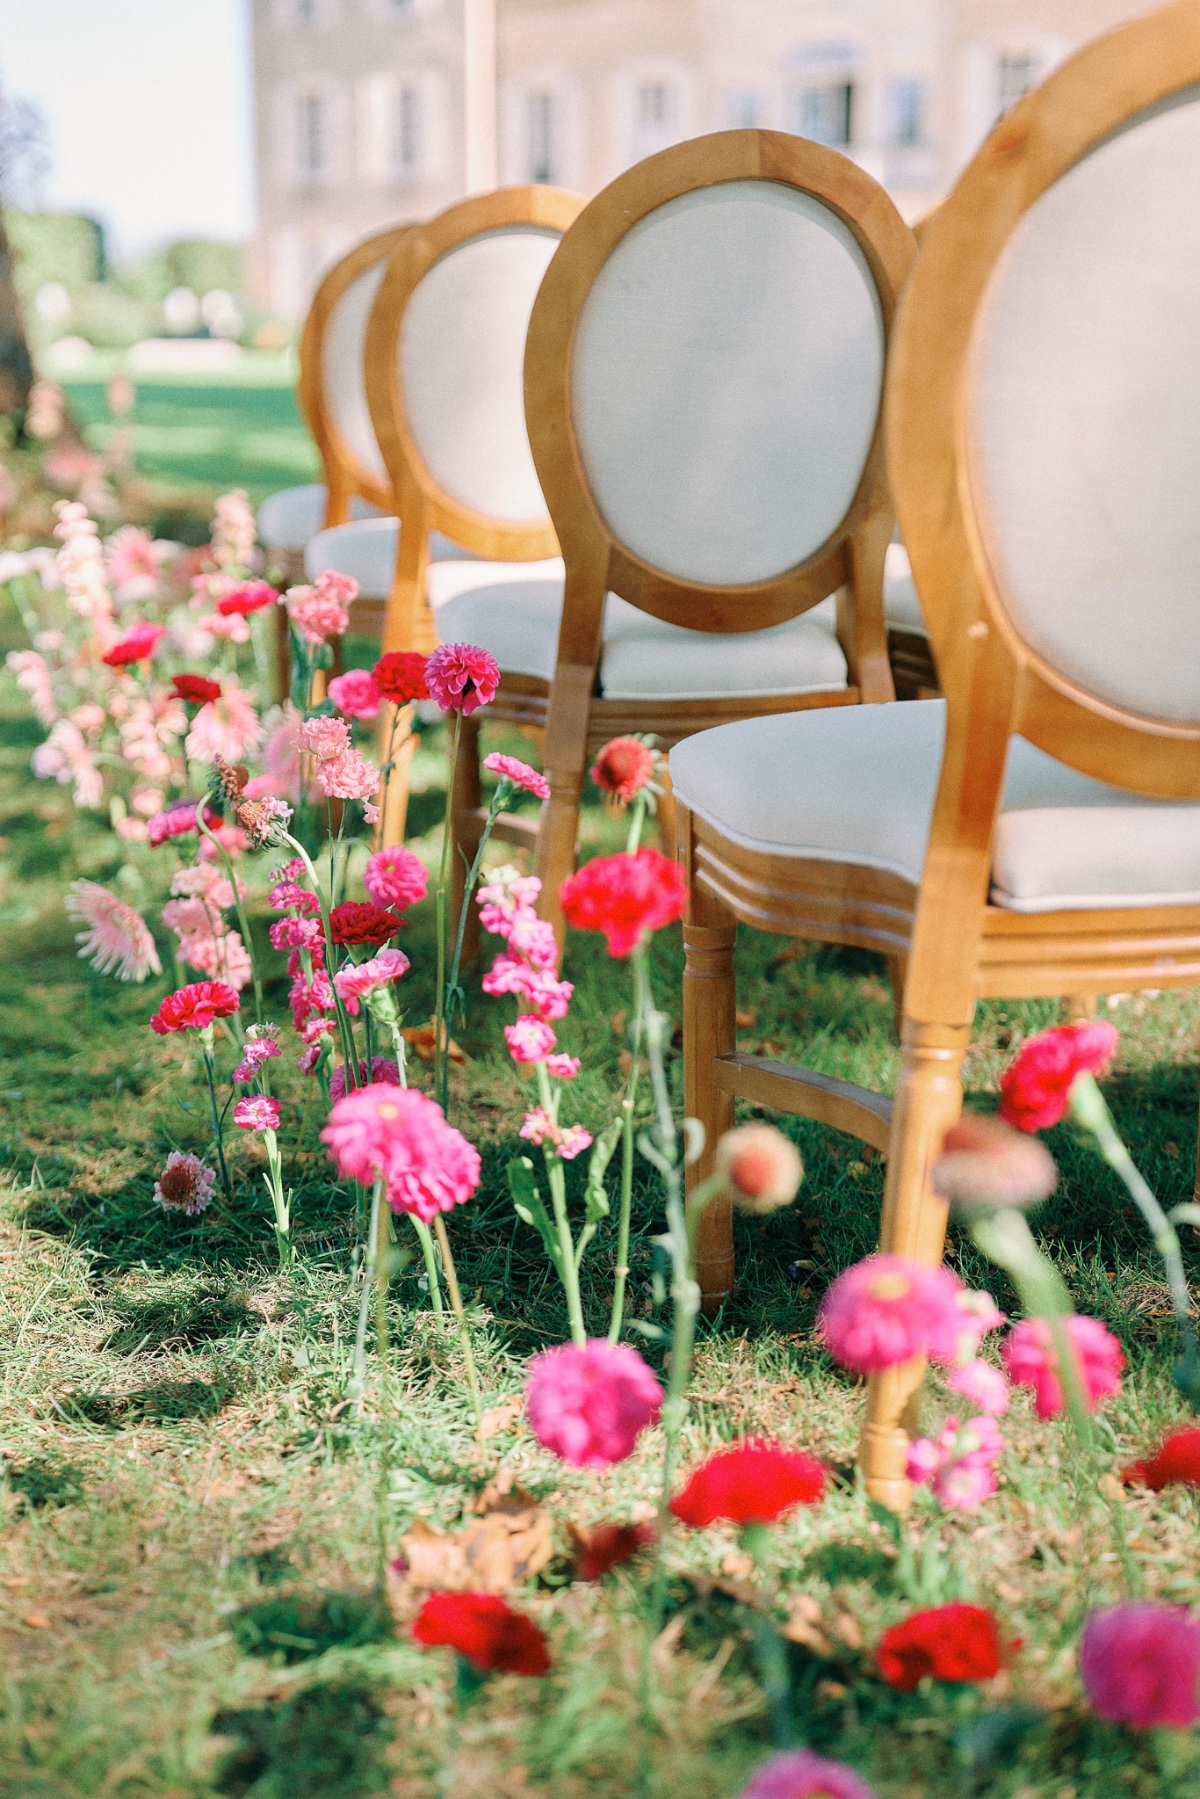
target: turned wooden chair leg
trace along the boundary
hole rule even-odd
[[[1069,1022],[1093,1020],[1096,1016],[1099,996],[1092,994],[1068,996],[1065,1003],[1066,1017]]]
[[[661,779],[663,790],[658,799],[657,820],[661,852],[670,859],[675,859],[677,838],[676,804],[669,772],[664,768]]]
[[[552,770],[546,772],[552,795],[543,806],[537,842],[535,872],[543,884],[538,904],[539,915],[553,925],[561,954],[566,928],[558,896],[562,883],[574,872],[579,815],[583,778],[582,773],[564,773]]]
[[[480,723],[477,717],[463,717],[460,724],[457,756],[453,768],[447,772],[453,784],[453,836],[447,913],[451,932],[456,934],[463,907],[466,902],[466,876],[478,844],[478,836],[468,823],[479,810],[482,800],[479,746]],[[478,912],[472,907],[466,921],[463,946],[463,966],[467,965],[477,952],[479,941]]]
[[[685,1115],[698,1119],[705,1131],[705,1150],[686,1173],[689,1192],[711,1174],[717,1141],[733,1124],[733,1097],[714,1085],[713,1058],[735,1051],[736,990],[733,959],[737,924],[732,914],[716,900],[693,886],[683,933],[686,960],[683,981],[683,1016]],[[696,1245],[696,1272],[705,1311],[712,1314],[731,1291],[735,1274],[731,1201],[723,1194],[709,1200],[699,1222]]]
[[[943,1255],[947,1207],[929,1185],[928,1169],[940,1150],[946,1130],[959,1118],[962,1100],[961,1069],[970,1027],[927,1025],[907,1020],[903,1031],[903,1066],[895,1100],[879,1248],[936,1266]],[[858,1455],[870,1496],[895,1511],[904,1511],[912,1498],[906,1471],[910,1430],[917,1429],[916,1402],[925,1371],[925,1358],[915,1358],[868,1379],[867,1410]]]
[[[898,1041],[903,1033],[905,987],[907,976],[907,957],[897,954],[886,958],[893,999],[894,1027]]]
[[[418,739],[411,731],[414,710],[411,706],[400,708],[385,703],[381,714],[377,737],[377,755],[381,767],[391,760],[392,766],[385,783],[380,818],[375,835],[375,848],[398,846],[404,841],[412,759]]]
[[[277,703],[283,706],[290,696],[291,670],[290,627],[288,615],[282,605],[275,608],[275,686]]]

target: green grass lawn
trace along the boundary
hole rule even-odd
[[[632,1458],[604,1476],[569,1469],[541,1449],[513,1411],[491,1435],[476,1430],[455,1337],[427,1309],[412,1254],[391,1286],[392,1398],[386,1413],[376,1374],[361,1416],[346,1397],[358,1296],[355,1202],[334,1183],[290,1045],[283,1065],[283,1144],[300,1254],[290,1276],[277,1272],[259,1150],[244,1138],[232,1146],[236,1198],[195,1222],[164,1217],[150,1196],[169,1148],[207,1150],[206,1095],[196,1054],[146,1028],[168,979],[131,989],[94,975],[76,958],[62,893],[77,873],[149,900],[163,888],[159,865],[27,772],[39,731],[5,676],[0,701],[0,1107],[3,1384],[0,1582],[0,1794],[6,1799],[347,1799],[392,1793],[404,1799],[732,1799],[771,1744],[740,1593],[747,1574],[732,1534],[719,1528],[670,1541],[669,1624],[654,1649],[655,1717],[646,1719],[641,1659],[644,1572],[625,1568],[592,1585],[572,1581],[570,1527],[623,1518],[654,1500],[661,1439],[649,1432]],[[808,1173],[796,1206],[762,1224],[738,1222],[738,1286],[721,1316],[702,1328],[683,1443],[686,1461],[751,1430],[815,1451],[841,1472],[824,1505],[784,1522],[758,1589],[778,1613],[809,1621],[789,1655],[799,1726],[814,1749],[852,1761],[886,1799],[1179,1799],[1200,1794],[1200,1757],[1193,1733],[1136,1734],[1095,1720],[1081,1702],[1072,1662],[1082,1614],[1124,1592],[1110,1512],[1083,1478],[1068,1431],[1014,1402],[1000,1492],[974,1517],[917,1508],[900,1545],[854,1485],[851,1463],[863,1396],[813,1339],[816,1306],[832,1275],[874,1246],[883,1181],[879,1157],[819,1127],[791,1121]],[[448,1652],[417,1650],[405,1630],[414,1602],[401,1590],[394,1615],[379,1597],[379,1523],[389,1554],[416,1519],[453,1530],[502,1467],[554,1518],[556,1559],[515,1601],[550,1633],[555,1669],[541,1681],[499,1677],[459,1716]],[[528,1353],[566,1336],[565,1313],[534,1234],[515,1219],[503,1176],[529,1092],[502,1050],[508,1004],[482,997],[473,980],[453,1117],[482,1150],[483,1187],[449,1224],[476,1325],[488,1408],[519,1395]],[[1131,1363],[1123,1393],[1104,1410],[1122,1451],[1141,1452],[1184,1413],[1165,1372],[1173,1341],[1162,1274],[1118,1182],[1070,1128],[1049,1134],[1064,1181],[1037,1221],[1078,1301],[1122,1336]],[[884,965],[870,956],[744,934],[739,949],[744,1045],[888,1088],[898,1068]],[[1200,997],[1166,995],[1119,1002],[1120,1058],[1105,1088],[1142,1168],[1168,1204],[1192,1195]],[[900,1694],[882,1684],[869,1653],[882,1630],[914,1608],[959,1596],[994,1606],[1019,1651],[992,1687]],[[579,1115],[593,1129],[612,1115],[627,977],[591,936],[570,941],[566,974],[578,984],[562,1047],[585,1056]],[[1180,1488],[1126,1496],[1121,1510],[1146,1592],[1189,1603],[1196,1597],[1197,1498]],[[1058,1017],[1056,1003],[982,1006],[966,1078],[984,1108],[1017,1036]],[[631,1311],[648,1320],[661,1198],[643,1163],[636,1198]],[[422,855],[435,857],[444,776],[436,731],[417,755],[410,834]],[[433,928],[428,902],[412,911],[405,994],[413,1022],[432,1009]],[[603,1329],[615,1257],[607,1227],[584,1265],[589,1328]],[[681,950],[676,929],[655,940],[658,1003],[678,1017]],[[286,983],[260,901],[253,918],[271,967],[269,1008],[284,1019]],[[1005,1283],[956,1242],[954,1265],[1013,1310]],[[583,852],[615,844],[612,816],[588,806]],[[937,1425],[951,1396],[932,1379],[924,1421]]]

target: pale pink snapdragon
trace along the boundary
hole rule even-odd
[[[239,645],[249,642],[251,633],[247,618],[239,613],[225,615],[218,612],[214,612],[204,616],[197,621],[198,627],[216,639]]]
[[[551,1145],[562,1160],[572,1160],[591,1145],[593,1137],[583,1126],[575,1125],[563,1129],[558,1126],[550,1112],[544,1107],[539,1106],[526,1115],[518,1136],[538,1146]]]
[[[103,776],[94,759],[93,753],[79,729],[67,719],[59,719],[53,726],[46,740],[34,749],[31,759],[31,770],[38,778],[53,779],[63,785],[73,782],[73,796],[75,805],[86,810],[100,807],[104,792]]]
[[[541,880],[535,876],[522,876],[512,864],[506,864],[494,871],[479,889],[476,897],[483,926],[488,932],[507,938],[511,924],[519,913],[533,910],[541,891]]]
[[[532,1007],[548,1022],[555,1022],[566,1016],[574,989],[572,983],[557,980],[550,970],[534,970],[525,960],[502,953],[495,958],[492,968],[481,980],[482,990],[492,996],[512,994]]]
[[[49,729],[59,717],[59,709],[55,696],[50,672],[42,655],[37,650],[11,651],[6,658],[6,665],[14,673],[18,687],[27,694],[36,717],[44,729]]]

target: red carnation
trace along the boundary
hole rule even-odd
[[[375,682],[383,696],[394,704],[403,705],[430,697],[426,673],[426,658],[416,652],[389,652],[382,656],[372,671]]]
[[[1121,1471],[1125,1483],[1142,1485],[1156,1492],[1173,1483],[1200,1487],[1200,1428],[1188,1428],[1170,1434],[1151,1457],[1131,1463]]]
[[[649,748],[637,738],[621,737],[611,740],[601,749],[592,767],[591,778],[602,789],[612,793],[621,801],[627,803],[653,779],[654,761]]]
[[[687,884],[682,868],[655,848],[646,847],[634,853],[624,852],[610,857],[593,859],[562,884],[559,897],[568,923],[577,928],[603,931],[611,957],[628,957],[643,936],[682,917],[687,904]]]
[[[527,1617],[513,1610],[501,1597],[492,1594],[439,1592],[430,1595],[424,1602],[413,1625],[413,1639],[426,1646],[451,1646],[481,1670],[536,1676],[548,1672],[551,1664],[544,1633]]]
[[[716,1454],[694,1472],[682,1492],[671,1502],[672,1513],[687,1525],[700,1529],[720,1519],[740,1524],[772,1522],[799,1503],[812,1504],[823,1498],[826,1472],[822,1462],[804,1452],[789,1452],[779,1445],[759,1439],[747,1439],[729,1450]]]
[[[335,944],[352,945],[368,944],[379,947],[404,926],[405,921],[394,913],[369,903],[346,902],[334,908],[329,915],[332,938]]]
[[[203,1029],[211,1025],[216,1018],[228,1016],[238,1011],[240,1002],[237,992],[227,984],[217,981],[202,981],[184,987],[164,997],[158,1013],[149,1021],[156,1034],[164,1035],[190,1028]]]
[[[102,656],[102,662],[111,667],[123,667],[152,657],[161,639],[168,634],[165,626],[148,622],[142,622],[134,626]]]
[[[588,1581],[597,1580],[611,1569],[632,1559],[640,1550],[653,1542],[656,1534],[653,1526],[647,1523],[625,1525],[601,1524],[591,1532],[581,1546],[575,1570],[577,1578]]]
[[[248,615],[275,603],[279,597],[277,590],[266,581],[256,580],[241,583],[218,599],[216,606],[217,613],[223,616]]]
[[[222,690],[219,683],[197,674],[184,673],[172,676],[172,683],[177,697],[186,702],[201,705],[220,699]]]
[[[1069,1109],[1071,1088],[1078,1076],[1103,1072],[1115,1054],[1119,1037],[1114,1027],[1104,1022],[1080,1021],[1042,1031],[1027,1041],[1001,1079],[1001,1119],[1029,1133],[1044,1129],[1058,1122]]]
[[[903,1691],[914,1691],[925,1675],[949,1682],[985,1680],[997,1675],[1001,1665],[1000,1642],[995,1618],[989,1610],[962,1603],[954,1603],[916,1613],[884,1633],[876,1652],[877,1663],[888,1684]]]

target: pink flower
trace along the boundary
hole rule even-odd
[[[77,726],[66,719],[59,719],[52,727],[46,740],[34,749],[31,759],[31,771],[39,778],[56,780],[61,785],[73,782],[73,797],[76,805],[83,808],[97,808],[102,801],[104,790],[103,776],[94,761],[93,753]]]
[[[549,970],[536,970],[521,959],[502,953],[495,958],[492,968],[481,982],[482,990],[490,995],[515,994],[524,1002],[534,1007],[542,1018],[548,1021],[556,1021],[566,1015],[573,990],[571,982],[558,982]]]
[[[269,1059],[280,1056],[281,1052],[279,1045],[272,1036],[249,1038],[244,1047],[242,1060],[235,1069],[232,1078],[234,1082],[249,1082],[256,1078],[258,1070],[263,1062]]]
[[[196,830],[196,808],[199,801],[192,799],[181,799],[174,802],[163,811],[150,818],[147,827],[150,844],[156,846],[173,837],[186,834]],[[216,815],[206,806],[204,813],[205,823],[212,827],[217,821]]]
[[[356,965],[349,963],[334,975],[334,987],[341,998],[349,1004],[353,1015],[357,1015],[357,1000],[378,988],[400,979],[410,967],[409,959],[397,949],[384,946],[374,958]]]
[[[547,1071],[553,1078],[566,1080],[573,1079],[578,1075],[581,1065],[580,1059],[563,1054],[552,1054],[545,1058]]]
[[[512,919],[508,933],[510,954],[519,955],[535,969],[554,969],[557,963],[558,953],[552,925],[530,912],[522,910]]]
[[[985,1291],[960,1289],[955,1299],[960,1313],[958,1342],[955,1359],[961,1365],[971,1361],[977,1354],[984,1338],[989,1332],[1002,1326],[1006,1321],[1006,1314],[998,1310],[991,1295]]]
[[[570,1465],[592,1468],[608,1467],[632,1454],[639,1433],[658,1418],[664,1390],[634,1348],[595,1338],[582,1347],[568,1344],[535,1356],[530,1363],[526,1393],[526,1407],[531,1427],[538,1440]]]
[[[198,621],[198,627],[219,640],[240,644],[250,642],[250,629],[246,618],[239,613],[226,616],[218,612],[206,615]]]
[[[1118,1033],[1105,1021],[1080,1021],[1050,1028],[1025,1041],[1001,1079],[1001,1119],[1028,1133],[1044,1129],[1059,1121],[1069,1108],[1071,1087],[1080,1075],[1101,1073],[1112,1060],[1118,1045]]]
[[[206,981],[187,985],[166,996],[149,1024],[156,1034],[164,1035],[187,1029],[203,1030],[211,1026],[217,1018],[229,1016],[239,1011],[238,995],[228,984],[215,981]]]
[[[350,729],[345,720],[326,715],[319,715],[304,720],[298,730],[298,742],[301,750],[313,756],[319,763],[337,759],[346,753],[351,747]]]
[[[152,1198],[165,1210],[193,1216],[203,1213],[213,1199],[216,1172],[195,1155],[172,1151],[168,1156],[166,1164],[155,1185]]]
[[[301,767],[297,738],[299,714],[290,701],[284,707],[272,709],[264,723],[266,738],[262,751],[264,774],[256,779],[266,783],[266,790],[295,803],[299,802],[301,795]]]
[[[318,913],[320,908],[317,896],[309,890],[299,885],[298,877],[277,881],[268,897],[268,903],[274,910],[282,910],[289,907],[307,915]]]
[[[378,791],[381,781],[380,770],[364,759],[356,749],[350,749],[337,758],[319,763],[316,772],[317,782],[327,797],[348,800],[367,800]]]
[[[364,872],[364,885],[369,898],[381,908],[400,910],[425,898],[427,888],[427,877],[425,869],[419,858],[411,851],[400,847],[383,848],[371,856]]]
[[[922,1354],[953,1361],[963,1318],[956,1302],[962,1283],[945,1267],[931,1267],[897,1255],[876,1255],[849,1268],[832,1283],[823,1300],[819,1314],[833,1359],[861,1374],[875,1372]]]
[[[369,1074],[364,1060],[360,1060],[358,1066],[358,1081],[360,1087],[373,1083],[399,1086],[399,1069],[394,1059],[387,1057],[373,1057]],[[345,1097],[346,1089],[346,1072],[343,1064],[330,1071],[329,1080],[330,1099],[335,1102]]]
[[[186,754],[195,762],[212,763],[219,757],[232,764],[240,763],[260,743],[263,734],[256,709],[249,694],[239,686],[236,675],[227,678],[221,697],[202,706],[196,714],[185,742]]]
[[[945,1508],[972,1512],[997,1489],[995,1466],[1005,1447],[995,1419],[989,1416],[970,1419],[965,1425],[952,1415],[935,1442],[920,1438],[910,1445],[907,1471],[909,1479],[918,1484],[931,1483],[938,1500]]]
[[[344,635],[351,621],[347,606],[359,593],[358,583],[350,577],[327,571],[319,577],[314,586],[294,586],[281,597],[292,625],[306,642],[314,646],[322,645],[328,638]]]
[[[404,1211],[430,1224],[439,1211],[447,1211],[469,1199],[480,1183],[480,1158],[473,1146],[446,1122],[440,1107],[416,1089],[374,1083],[346,1095],[333,1107],[323,1135],[342,1177],[370,1184],[380,1174],[386,1179],[388,1201],[394,1211]]]
[[[274,921],[269,930],[270,942],[275,949],[315,947],[323,942],[322,926],[319,920],[313,917],[297,918],[290,917]]]
[[[140,914],[100,884],[78,879],[70,887],[65,904],[68,915],[87,928],[76,935],[80,957],[91,961],[91,965],[102,974],[115,972],[120,980],[141,982],[150,974],[161,974],[161,963],[151,934]]]
[[[524,1122],[518,1135],[539,1147],[546,1139],[555,1142],[557,1137],[557,1128],[551,1115],[545,1108],[540,1106],[525,1115]]]
[[[653,847],[643,849],[591,860],[560,885],[560,901],[567,921],[573,928],[603,931],[610,956],[628,957],[647,934],[683,917],[687,902],[687,884],[682,868]]]
[[[237,583],[218,598],[216,603],[218,614],[226,617],[236,615],[249,615],[277,602],[278,596],[277,590],[264,580],[252,580]]]
[[[807,1750],[786,1752],[775,1755],[757,1770],[739,1799],[878,1799],[876,1793],[848,1765],[820,1757]]]
[[[538,1063],[555,1047],[556,1040],[554,1031],[539,1017],[527,1014],[519,1017],[514,1025],[505,1027],[504,1033],[512,1058],[519,1063]]]
[[[482,765],[484,770],[495,774],[530,792],[543,801],[550,799],[550,788],[544,776],[519,759],[493,752],[485,758]]]
[[[1009,1380],[1015,1385],[1026,1385],[1034,1388],[1036,1409],[1040,1418],[1052,1417],[1063,1409],[1064,1399],[1058,1376],[1058,1360],[1049,1323],[1044,1318],[1024,1318],[1010,1330],[1001,1352]],[[1119,1391],[1125,1357],[1118,1340],[1096,1319],[1072,1314],[1061,1320],[1074,1351],[1088,1409],[1093,1411],[1099,1399]]]
[[[563,1129],[558,1146],[558,1152],[561,1159],[572,1160],[590,1146],[593,1141],[592,1135],[583,1127],[577,1124]]]
[[[371,672],[364,670],[352,670],[329,681],[328,696],[332,704],[347,717],[368,720],[377,716],[381,707],[383,698]]]
[[[522,876],[513,865],[507,864],[494,871],[478,891],[477,899],[484,928],[492,933],[507,937],[513,922],[519,916],[531,915],[541,890],[541,881],[535,876]]]
[[[241,1098],[235,1104],[233,1110],[233,1123],[243,1130],[274,1131],[278,1127],[280,1116],[280,1105],[278,1100],[269,1096],[255,1095]]]
[[[1013,1128],[1000,1119],[964,1111],[957,1123],[946,1133],[941,1153],[930,1169],[930,1180],[936,1192],[966,1210],[1030,1206],[1047,1198],[1057,1185],[1057,1168],[1041,1141]]]
[[[148,622],[142,622],[132,627],[122,638],[103,654],[102,661],[110,667],[121,667],[152,658],[161,640],[168,634],[165,626]]]
[[[947,1383],[951,1389],[970,1399],[985,1412],[994,1415],[1003,1415],[1009,1408],[1009,1388],[1004,1375],[985,1360],[975,1359],[952,1372]]]
[[[122,602],[148,598],[156,590],[158,571],[158,561],[149,532],[128,524],[112,533],[104,543],[104,554],[109,577],[117,591],[117,596]]]
[[[223,981],[239,992],[251,981],[253,971],[249,955],[238,931],[221,930],[214,932],[201,932],[181,937],[177,953],[180,961],[215,980]]]
[[[440,645],[433,653],[426,666],[426,675],[431,695],[442,710],[459,712],[465,716],[490,703],[496,692],[500,677],[497,662],[487,651],[475,646],[459,644]]]
[[[1079,1656],[1080,1673],[1090,1701],[1098,1716],[1139,1729],[1164,1727],[1187,1728],[1200,1720],[1197,1689],[1200,1678],[1200,1627],[1182,1607],[1148,1601],[1132,1601],[1089,1615],[1082,1635]]]

